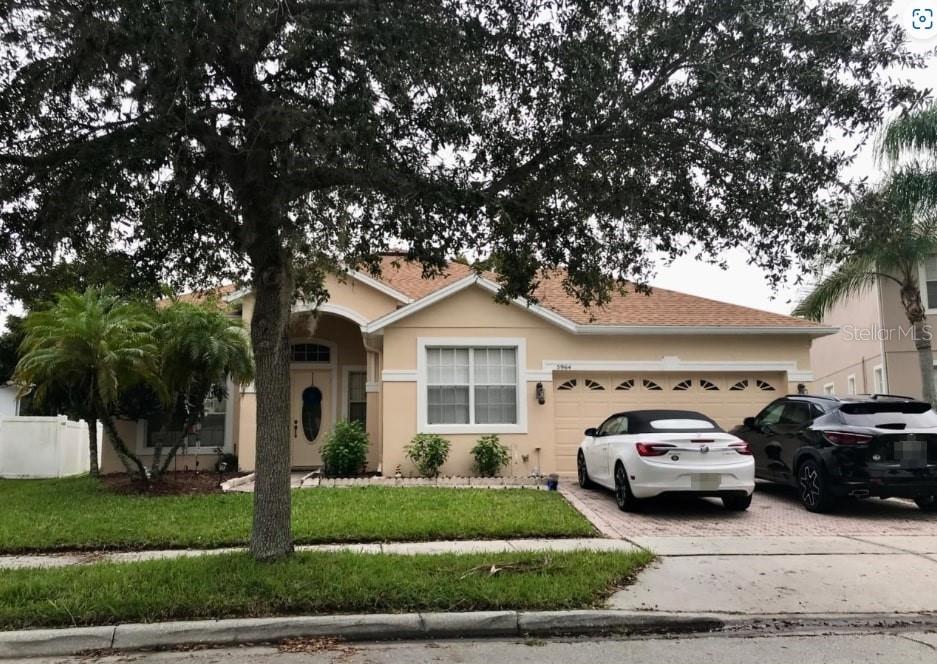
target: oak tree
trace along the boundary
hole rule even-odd
[[[459,253],[498,257],[504,296],[527,294],[541,269],[566,268],[567,286],[585,302],[601,302],[618,277],[646,282],[654,254],[672,257],[694,250],[710,256],[739,245],[776,278],[796,260],[810,258],[828,230],[821,213],[824,199],[840,190],[841,168],[852,156],[831,146],[834,132],[863,136],[898,104],[914,105],[920,94],[883,73],[920,62],[903,48],[901,30],[888,16],[891,0],[760,0],[88,0],[2,0],[0,12],[0,284],[16,283],[34,268],[81,254],[102,242],[121,249],[145,275],[157,271],[174,286],[204,287],[225,277],[245,279],[257,295],[251,325],[257,388],[257,476],[251,552],[259,559],[273,558],[290,552],[287,322],[293,296],[320,297],[323,271],[340,265],[376,268],[379,251],[401,245],[431,273]]]

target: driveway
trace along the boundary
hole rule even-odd
[[[803,509],[792,489],[759,483],[751,508],[742,514],[725,511],[718,500],[672,498],[649,501],[641,514],[619,512],[610,491],[583,490],[567,482],[561,492],[607,537],[624,539],[655,552],[661,557],[630,586],[614,595],[610,603],[613,608],[652,611],[725,613],[757,615],[796,614],[912,614],[937,612],[937,515],[920,512],[912,502],[897,500],[871,500],[848,503],[836,514],[812,514]]]
[[[603,489],[583,490],[572,480],[567,480],[560,490],[608,537],[656,536],[738,536],[742,537],[831,535],[850,536],[937,535],[937,514],[928,514],[918,509],[914,503],[900,499],[851,501],[834,514],[813,514],[803,508],[794,489],[769,483],[758,483],[751,507],[746,512],[728,512],[717,499],[662,498],[648,501],[642,513],[625,513],[617,509],[612,492]]]

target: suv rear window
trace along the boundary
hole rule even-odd
[[[937,413],[925,402],[859,402],[843,404],[840,409],[840,416],[845,424],[857,426],[900,429],[917,428],[930,428],[937,427]]]

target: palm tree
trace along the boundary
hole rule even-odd
[[[920,196],[914,199],[908,196],[906,176],[893,176],[878,189],[855,203],[849,211],[849,218],[853,225],[853,243],[847,248],[831,251],[831,256],[839,255],[838,265],[822,279],[794,310],[794,314],[818,321],[836,304],[871,287],[879,280],[890,281],[897,284],[905,314],[911,326],[913,341],[918,354],[924,399],[936,405],[930,330],[926,327],[926,310],[922,301],[919,280],[919,267],[924,260],[937,254],[937,217],[932,206],[925,204]]]
[[[178,431],[182,432],[162,460],[162,435],[154,451],[150,473],[153,478],[161,476],[185,441],[188,431],[204,417],[204,405],[207,397],[225,398],[227,378],[242,386],[253,381],[254,367],[250,344],[240,321],[226,316],[216,302],[210,301],[198,304],[176,300],[159,311],[157,324],[154,332],[159,351],[158,381],[155,386],[163,406],[163,432]]]
[[[152,379],[157,352],[153,339],[153,320],[150,312],[139,304],[125,302],[101,289],[88,289],[82,293],[70,292],[58,294],[51,308],[31,312],[23,322],[24,335],[14,379],[25,390],[32,389],[34,398],[39,404],[52,395],[69,394],[68,402],[87,419],[89,434],[90,471],[92,475],[98,475],[97,442],[97,421],[102,422],[115,449],[131,476],[145,477],[145,469],[139,458],[131,452],[119,435],[115,425],[114,410],[122,390],[139,381]]]

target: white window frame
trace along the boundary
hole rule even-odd
[[[367,366],[343,366],[342,371],[342,415],[344,420],[350,421],[350,401],[349,394],[350,374],[355,373],[363,373],[365,377],[366,398],[364,403],[367,404]]]
[[[458,434],[482,434],[486,433],[505,434],[528,433],[526,370],[526,340],[520,337],[420,337],[417,340],[417,427],[419,433]],[[514,347],[516,351],[516,410],[517,422],[513,424],[428,424],[428,416],[427,347],[464,348]],[[474,419],[475,398],[474,393],[474,367],[470,361],[469,414]]]
[[[847,376],[847,395],[857,395],[857,388],[856,377],[853,373]]]
[[[835,395],[835,383],[831,382],[827,383],[823,386],[824,395]]]
[[[888,394],[887,382],[883,363],[873,366],[872,370],[873,380],[873,393],[884,394]]]
[[[924,305],[926,313],[932,315],[937,315],[937,307],[931,307],[927,295],[927,275],[923,261],[918,267],[919,277],[919,291],[923,306]]]
[[[228,378],[227,383],[227,395],[225,401],[224,428],[222,452],[226,453],[233,452],[233,432],[235,399],[241,397],[239,388]],[[156,447],[147,447],[146,442],[149,424],[147,419],[137,420],[136,435],[136,446],[138,456],[153,456]],[[216,446],[199,444],[184,446],[179,449],[178,454],[201,455],[214,453]],[[163,455],[169,447],[163,446]]]

